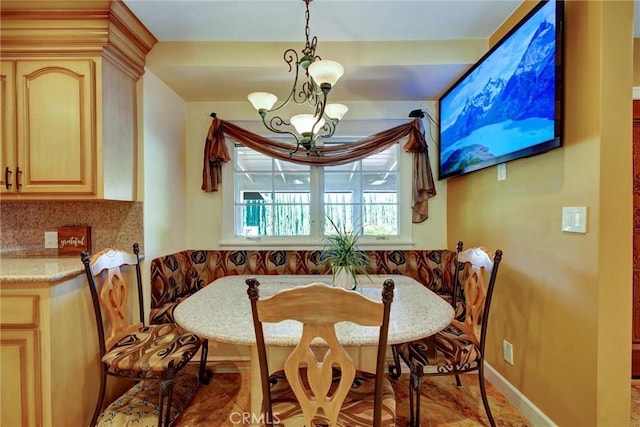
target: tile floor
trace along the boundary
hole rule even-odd
[[[640,380],[636,379],[631,381],[631,418],[630,425],[633,427],[640,427]]]
[[[463,388],[458,390],[455,385],[455,379],[451,376],[426,378],[422,388],[421,407],[421,427],[441,426],[454,427],[464,427],[489,425],[486,417],[480,396],[477,378],[475,374],[462,375]],[[174,427],[196,427],[208,426],[223,427],[242,426],[240,415],[249,407],[249,373],[237,373],[235,374],[215,374],[210,384],[201,388],[189,407],[178,420]],[[488,382],[487,389],[490,403],[496,423],[500,426],[512,427],[532,425]],[[394,385],[397,402],[397,426],[406,426],[408,419],[408,374],[403,374]]]

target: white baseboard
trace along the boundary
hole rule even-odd
[[[507,400],[526,418],[536,427],[557,427],[557,425],[526,397],[490,365],[485,362],[485,379],[489,382],[504,395]]]

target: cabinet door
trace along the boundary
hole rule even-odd
[[[15,61],[1,61],[0,64],[0,169],[0,193],[15,193],[16,148],[15,95]]]
[[[0,339],[0,408],[0,426],[42,426],[42,410],[40,384],[40,366],[38,336],[38,330],[21,330],[3,329]]]
[[[20,184],[19,193],[96,194],[96,134],[98,126],[95,112],[96,100],[96,64],[90,59],[72,60],[50,60],[16,61],[17,86],[16,91],[18,117],[17,121],[18,163],[20,170],[16,170]]]

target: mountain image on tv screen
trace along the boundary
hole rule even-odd
[[[445,176],[495,163],[501,158],[554,139],[555,135],[556,71],[556,49],[555,2],[550,0],[491,52],[466,76],[457,83],[440,101],[441,132],[440,137],[440,174]]]

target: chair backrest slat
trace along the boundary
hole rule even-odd
[[[85,265],[85,269],[89,283],[99,335],[102,355],[122,334],[137,326],[128,319],[128,301],[130,289],[130,285],[123,273],[123,268],[127,266],[136,266],[136,280],[139,289],[141,285],[139,270],[139,254],[132,254],[124,251],[107,248],[91,256],[87,251],[81,255],[81,260]],[[138,302],[142,296],[138,294]],[[102,315],[104,311],[104,320]]]
[[[499,249],[493,254],[481,247],[464,250],[458,254],[458,262],[468,264],[464,270],[468,273],[463,284],[466,314],[464,322],[476,335],[482,351],[484,350],[484,341],[488,315],[490,304],[499,265],[503,253]],[[478,337],[478,328],[480,329]]]
[[[319,283],[314,283],[306,286],[302,286],[283,291],[272,296],[259,300],[257,307],[259,317],[262,322],[275,323],[289,319],[298,321],[302,323],[336,323],[342,321],[348,321],[367,326],[379,326],[382,322],[383,307],[382,303],[371,300],[356,292],[348,291],[340,287],[334,287]],[[327,303],[326,307],[319,308],[322,303]]]
[[[247,282],[256,333],[264,399],[264,409],[269,420],[272,414],[265,341],[262,322],[275,323],[285,320],[297,320],[303,324],[301,338],[285,362],[284,372],[303,412],[306,425],[313,425],[312,420],[319,414],[323,414],[332,426],[336,425],[341,408],[355,378],[356,366],[349,354],[338,341],[335,329],[335,323],[347,321],[366,326],[380,327],[380,339],[377,356],[376,385],[376,396],[374,410],[374,425],[380,422],[382,406],[382,384],[390,308],[393,297],[393,280],[386,280],[383,289],[383,302],[373,301],[356,292],[317,283],[285,290],[259,301],[258,281],[250,278]],[[326,344],[327,352],[314,352],[312,348],[320,342]],[[332,381],[336,380],[336,369],[340,374],[338,385],[330,392]],[[306,369],[306,378],[302,377]]]

